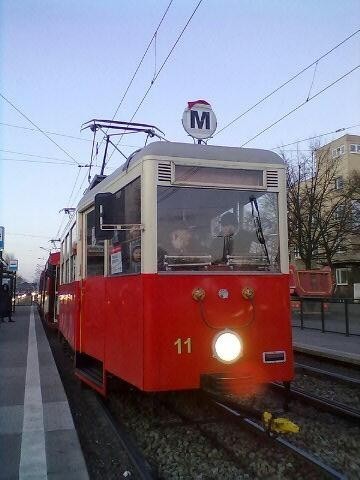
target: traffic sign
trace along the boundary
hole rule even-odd
[[[18,260],[16,259],[12,260],[9,260],[8,266],[8,270],[11,271],[16,272],[18,269]]]

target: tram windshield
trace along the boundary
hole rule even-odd
[[[224,271],[231,270],[254,271],[280,271],[279,236],[278,205],[277,193],[269,192],[206,188],[168,187],[158,186],[158,271],[176,271],[180,270],[191,271],[207,270]]]

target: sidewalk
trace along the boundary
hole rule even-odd
[[[319,331],[307,329],[302,330],[298,327],[293,327],[293,339],[294,351],[307,353],[319,356],[326,357],[350,363],[356,365],[360,365],[360,336],[347,336],[343,334],[331,333],[323,333]]]
[[[0,330],[0,480],[63,480],[88,480],[87,470],[66,396],[40,319],[34,307],[16,306],[15,323],[2,323]]]

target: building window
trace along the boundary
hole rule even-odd
[[[349,283],[349,273],[350,269],[346,268],[339,268],[337,269],[336,270],[336,284],[339,285],[348,285]]]
[[[344,154],[345,152],[345,145],[342,145],[336,148],[332,149],[332,158],[336,158]]]
[[[359,228],[360,226],[360,200],[354,200],[352,204],[352,224],[354,228]]]
[[[334,210],[334,218],[336,221],[340,221],[344,219],[345,211],[345,209],[343,205],[337,205]]]
[[[350,153],[360,153],[360,144],[350,144]]]
[[[335,179],[335,188],[336,190],[340,190],[343,189],[344,185],[344,181],[342,176],[340,176]]]

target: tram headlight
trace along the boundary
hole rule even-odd
[[[213,342],[213,353],[216,358],[220,361],[224,363],[232,363],[239,359],[243,352],[243,346],[241,337],[236,333],[232,331],[228,330],[224,330],[216,335]]]

